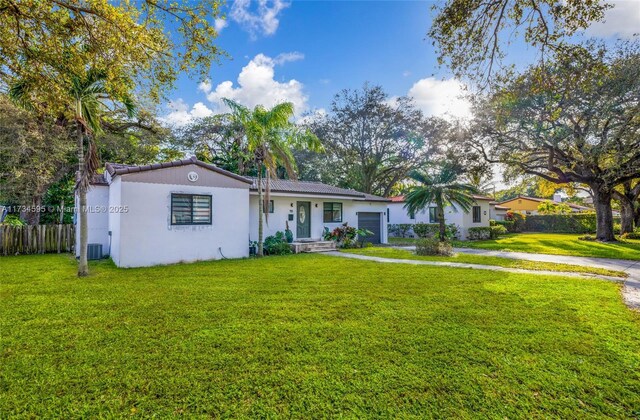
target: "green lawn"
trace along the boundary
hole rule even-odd
[[[341,250],[343,252],[387,258],[417,260],[436,261],[488,265],[533,270],[558,271],[567,272],[586,273],[620,277],[627,277],[625,272],[593,267],[565,264],[559,264],[498,257],[475,255],[459,253],[452,257],[434,256],[418,256],[412,251],[386,247],[371,247],[369,248],[353,249]]]
[[[77,280],[74,261],[66,255],[0,257],[0,412],[2,417],[117,418],[135,414],[142,417],[346,417],[567,418],[636,417],[640,415],[640,316],[623,305],[618,284],[603,281],[446,268],[373,263],[318,255],[302,255],[246,260],[232,260],[140,269],[117,269],[108,263],[92,264],[92,277]]]
[[[459,241],[454,246],[495,250],[527,252],[535,253],[565,255],[592,257],[613,258],[619,259],[640,260],[640,240],[628,240],[615,243],[602,243],[594,241],[582,241],[577,238],[582,235],[570,234],[526,233],[507,235],[499,239],[482,241]]]

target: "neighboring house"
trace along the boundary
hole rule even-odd
[[[240,176],[192,158],[177,161],[141,166],[106,164],[104,173],[95,178],[87,195],[89,236],[88,244],[101,244],[103,257],[109,255],[118,267],[134,267],[225,258],[240,258],[249,256],[249,240],[257,240],[257,187],[253,179]],[[319,240],[325,227],[332,229],[346,222],[353,226],[365,227],[375,233],[369,240],[375,242],[387,242],[386,199],[319,183],[271,180],[271,212],[264,224],[264,237],[284,229],[287,222],[296,240]]]
[[[446,224],[454,223],[460,228],[460,239],[466,239],[469,227],[488,227],[490,216],[490,204],[493,198],[478,195],[474,195],[475,203],[468,213],[460,209],[448,205],[444,210]],[[424,210],[412,215],[404,208],[405,203],[404,196],[391,197],[391,202],[388,206],[388,220],[389,224],[438,223],[437,214],[435,205],[430,206]]]
[[[518,212],[528,215],[538,215],[538,206],[543,202],[549,201],[550,200],[535,197],[519,196],[512,199],[503,201],[498,203],[499,206],[509,207],[511,211]],[[584,211],[593,211],[592,208],[571,203],[564,202],[571,208],[572,213],[586,212]],[[562,202],[557,195],[553,197],[557,203]]]
[[[506,219],[506,215],[510,208],[505,206],[500,206],[497,202],[490,202],[490,219],[498,221],[503,221]]]

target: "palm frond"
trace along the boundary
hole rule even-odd
[[[31,97],[31,86],[29,82],[25,80],[19,80],[14,83],[10,85],[8,95],[11,101],[19,107],[24,109],[28,111],[33,111],[35,108],[33,101]]]
[[[414,171],[409,174],[410,178],[420,183],[420,185],[413,187],[405,197],[405,207],[410,213],[414,214],[418,211],[423,210],[431,204],[436,203],[440,206],[451,205],[456,212],[458,206],[465,211],[469,211],[471,207],[476,203],[472,195],[478,192],[474,186],[468,184],[464,184],[457,181],[459,174],[457,170],[453,167],[445,164],[439,167],[436,172],[432,173],[424,171]]]

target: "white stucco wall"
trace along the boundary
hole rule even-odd
[[[506,216],[507,210],[501,209],[496,209],[495,206],[491,205],[490,208],[490,219],[496,220],[499,221],[504,221]]]
[[[445,217],[446,224],[455,223],[460,229],[460,235],[461,239],[466,240],[468,228],[475,227],[489,226],[490,212],[489,206],[489,201],[483,200],[478,200],[475,205],[481,206],[481,223],[473,223],[473,216],[471,211],[466,213],[460,209],[456,211],[451,205],[444,208]],[[388,203],[389,215],[389,224],[405,224],[430,223],[429,218],[428,209],[415,214],[415,219],[410,219],[408,212],[404,208],[405,202]]]
[[[114,262],[118,267],[120,264],[120,226],[121,212],[110,211],[108,215],[109,221],[109,229],[111,233],[109,255]],[[118,208],[121,206],[121,186],[122,188],[121,178],[116,177],[110,185],[109,188],[109,205]]]
[[[108,211],[109,203],[109,187],[104,185],[93,185],[87,193],[87,202],[88,244],[92,244],[96,243],[102,245],[103,257],[109,254],[109,239],[108,235],[109,227]],[[76,214],[76,244],[80,244],[79,214]],[[76,256],[79,256],[80,251],[79,246],[76,246]],[[76,193],[76,209],[79,209],[78,197]]]
[[[127,211],[119,215],[120,223],[118,235],[119,246],[114,249],[114,260],[118,266],[127,267],[147,266],[215,259],[248,257],[249,248],[249,192],[248,188],[229,188],[132,182],[121,182],[121,206],[126,207]],[[203,226],[175,226],[170,223],[171,193],[201,194],[212,195],[212,224]]]
[[[351,226],[358,227],[358,212],[368,212],[381,213],[381,243],[387,243],[388,239],[386,216],[387,202],[371,202],[351,200],[346,200],[342,197],[321,197],[308,195],[272,194],[270,198],[274,201],[274,213],[269,214],[269,221],[264,220],[263,232],[263,239],[285,229],[289,214],[294,215],[293,221],[289,221],[289,229],[294,233],[294,239],[298,239],[296,225],[296,202],[301,201],[307,201],[311,203],[311,239],[322,239],[325,226],[331,230],[346,222]],[[323,223],[323,206],[324,202],[340,202],[343,206],[343,215],[342,222],[328,223]],[[252,241],[258,241],[258,199],[257,194],[252,193],[250,199],[250,233]]]

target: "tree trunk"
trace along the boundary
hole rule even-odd
[[[60,212],[59,223],[61,226],[64,222],[64,199],[62,199],[60,205]]]
[[[439,224],[439,239],[442,243],[446,241],[446,227],[445,223],[444,212],[443,203],[437,203],[438,220]]]
[[[263,249],[263,206],[262,183],[262,166],[260,163],[258,166],[257,182],[258,192],[258,247],[257,256],[264,256]]]
[[[621,234],[633,232],[634,224],[634,213],[633,202],[628,201],[625,197],[625,199],[619,199],[621,215]]]
[[[40,225],[40,217],[41,213],[40,211],[40,207],[42,203],[42,195],[37,195],[32,197],[31,201],[30,208],[21,215],[27,225]]]
[[[634,225],[636,228],[640,228],[640,200],[636,200],[634,218]]]
[[[613,226],[613,217],[611,204],[612,196],[612,191],[600,185],[590,185],[593,193],[597,224],[596,237],[598,241],[607,242],[616,241]]]
[[[79,255],[78,276],[81,277],[87,276],[89,273],[87,257],[88,233],[87,218],[87,192],[82,182],[80,182],[84,168],[83,133],[80,125],[78,122],[77,127],[78,168],[77,179],[79,202],[79,208],[77,209],[78,221],[80,235],[78,247],[79,247]]]

